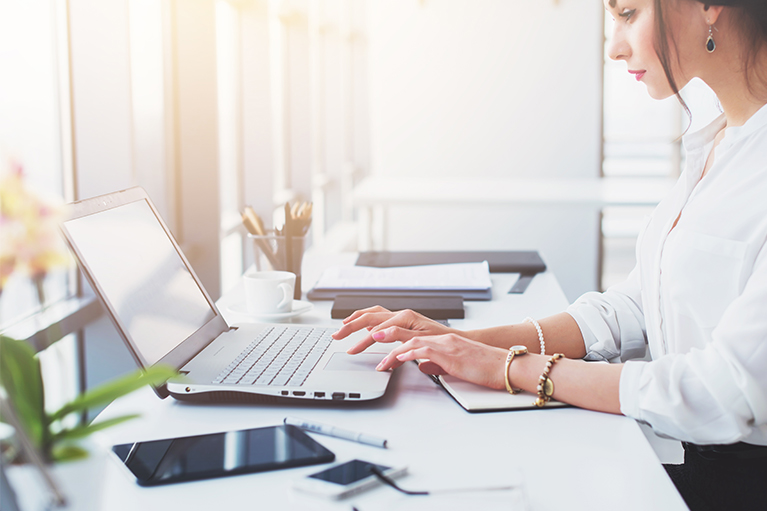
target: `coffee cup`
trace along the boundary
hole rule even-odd
[[[292,308],[295,282],[296,277],[294,273],[283,271],[250,271],[243,276],[245,290],[246,306],[248,313],[256,315],[276,314],[290,312]]]

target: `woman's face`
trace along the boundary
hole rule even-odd
[[[656,99],[662,99],[674,95],[654,47],[655,33],[655,12],[653,0],[604,0],[607,11],[615,19],[612,34],[612,39],[608,47],[608,56],[614,60],[624,60],[627,64],[628,72],[646,85],[650,96]],[[674,42],[670,41],[672,74],[678,88],[684,87],[694,75],[699,60],[705,52],[705,40],[707,33],[707,24],[701,29],[696,3],[682,0],[669,7],[665,19],[668,35],[673,34]],[[701,36],[697,35],[701,30],[705,30]],[[697,45],[692,43],[698,41]]]

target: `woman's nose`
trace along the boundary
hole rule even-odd
[[[614,28],[607,45],[607,53],[609,58],[613,60],[625,60],[630,56],[631,50],[630,46],[627,42],[622,32],[618,28]]]

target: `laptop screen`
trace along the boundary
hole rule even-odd
[[[70,239],[80,253],[82,263],[86,265],[131,337],[137,350],[148,365],[154,364],[213,318],[215,312],[180,256],[154,212],[146,200],[139,200],[66,221],[64,225]]]

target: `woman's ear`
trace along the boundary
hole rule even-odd
[[[711,25],[715,25],[724,7],[720,5],[715,5],[701,4],[701,10],[705,20],[707,24]]]

